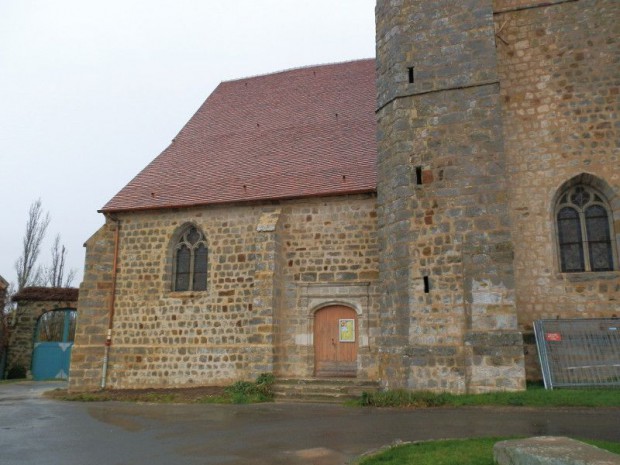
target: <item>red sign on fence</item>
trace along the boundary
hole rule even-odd
[[[555,333],[546,333],[545,336],[545,340],[549,342],[561,342],[562,340],[562,338],[561,333],[553,332]]]

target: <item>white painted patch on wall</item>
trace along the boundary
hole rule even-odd
[[[473,281],[472,286],[472,296],[473,300],[472,304],[476,305],[505,304],[509,304],[513,302],[512,293],[508,291],[504,284],[495,285],[489,280],[482,280],[480,281]]]
[[[309,346],[313,345],[313,335],[311,334],[296,334],[295,337],[295,341],[296,345],[303,346]]]

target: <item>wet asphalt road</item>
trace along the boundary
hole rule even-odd
[[[40,397],[42,391],[60,386],[53,383],[20,382],[0,385],[0,465],[46,464],[79,465],[94,464],[121,465],[246,464],[251,465],[284,464],[341,465],[366,452],[394,442],[479,436],[544,435],[559,435],[620,441],[620,409],[558,409],[536,410],[524,408],[499,409],[485,408],[406,410],[349,408],[320,404],[264,404],[235,406],[213,405],[168,405],[117,403],[73,403],[48,400]]]

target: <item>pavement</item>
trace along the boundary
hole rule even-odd
[[[65,465],[105,464],[110,465],[203,465],[218,464],[273,465],[284,464],[339,465],[349,463],[357,456],[395,442],[464,437],[558,435],[579,438],[602,439],[620,442],[620,409],[534,409],[521,407],[509,408],[444,408],[409,410],[341,407],[337,405],[272,403],[247,405],[183,405],[106,402],[81,403],[56,401],[40,397],[45,390],[63,387],[63,383],[20,382],[0,384],[0,465],[30,464]]]

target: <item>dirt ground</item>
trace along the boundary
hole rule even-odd
[[[198,386],[200,387],[182,388],[160,388],[138,389],[111,389],[89,392],[68,392],[67,389],[57,389],[46,392],[44,396],[52,399],[74,401],[118,401],[151,402],[190,403],[196,403],[214,401],[224,396],[224,387],[212,386]]]

